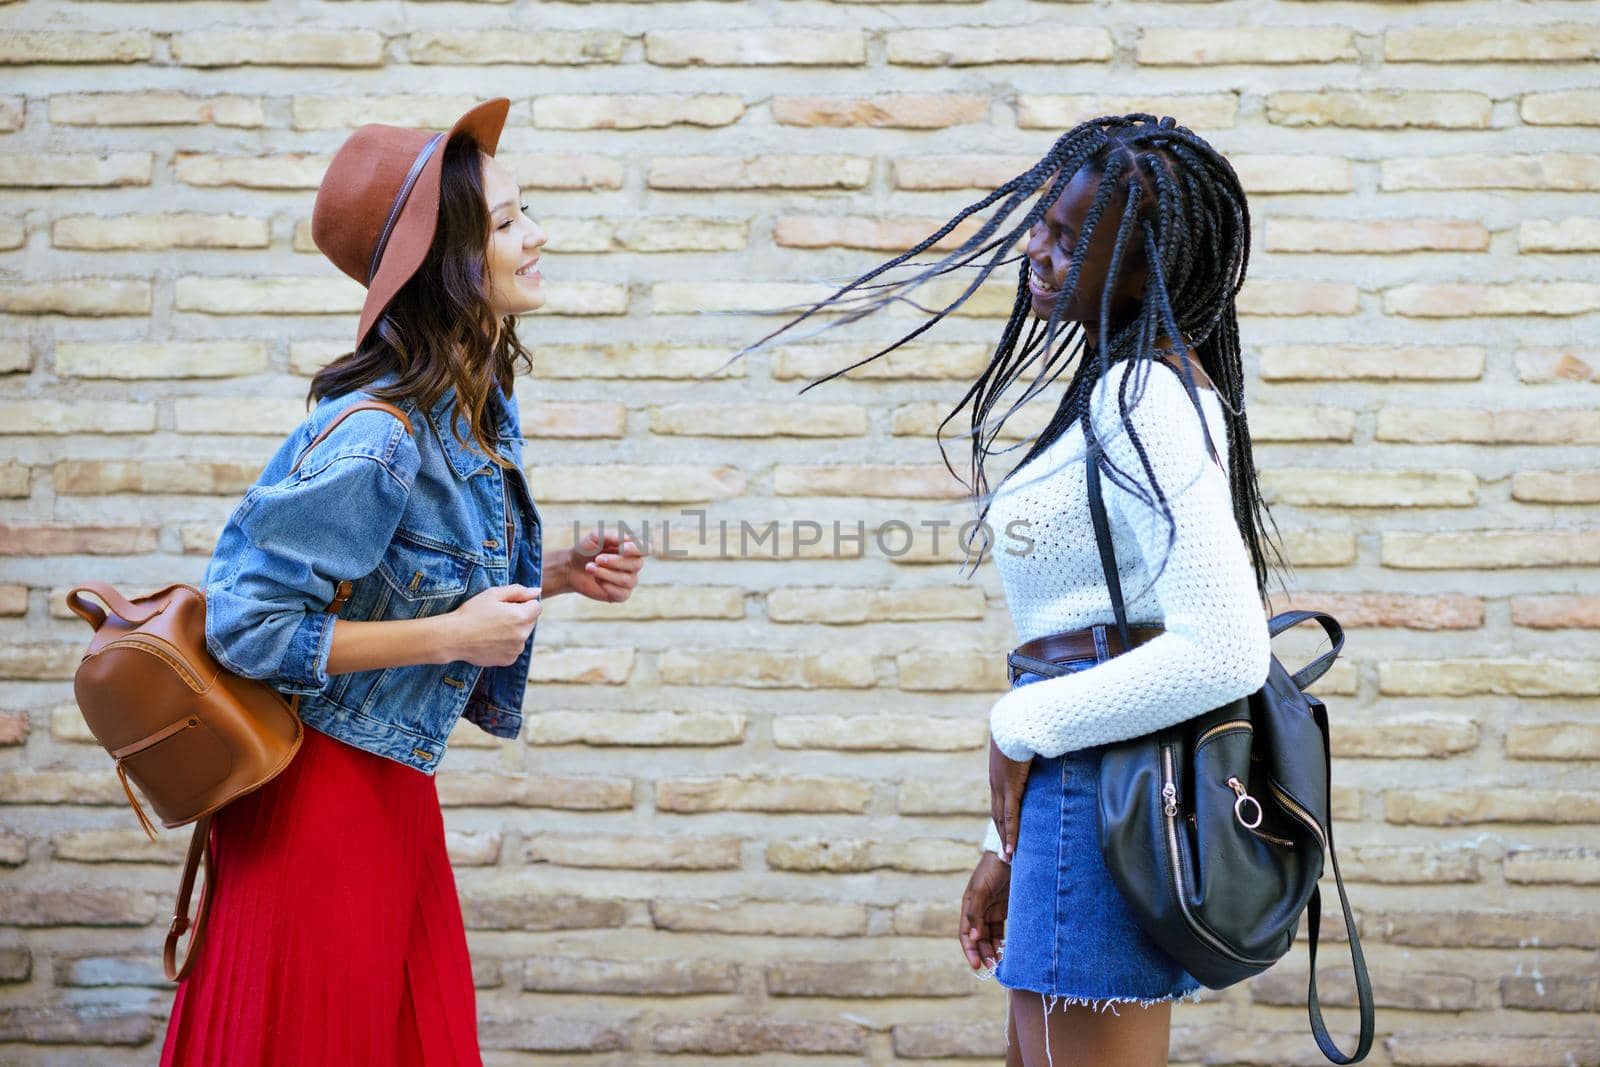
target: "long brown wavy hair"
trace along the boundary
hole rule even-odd
[[[508,467],[495,448],[497,433],[488,411],[490,389],[498,387],[506,399],[511,398],[516,361],[520,358],[525,372],[532,369],[531,355],[515,335],[516,316],[507,316],[497,323],[488,302],[485,269],[490,232],[487,200],[482,181],[480,146],[470,134],[459,133],[447,142],[441,168],[441,194],[436,231],[424,262],[394,297],[361,345],[318,370],[310,384],[307,404],[363,387],[397,366],[401,379],[391,388],[373,390],[372,396],[391,402],[412,397],[423,410],[430,409],[453,384],[458,409],[467,416],[472,438],[493,464]],[[458,443],[467,444],[452,424]]]

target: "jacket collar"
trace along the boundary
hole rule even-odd
[[[454,386],[449,386],[426,414],[451,468],[461,479],[470,476],[489,462],[473,444],[465,416],[456,410],[456,394]],[[506,438],[513,436],[515,432],[507,407],[507,402],[496,388],[490,390],[489,405],[496,422],[499,437]],[[373,381],[368,388],[394,385],[399,379],[398,370],[389,370]],[[468,444],[458,443],[450,425],[452,417]],[[515,457],[502,448],[500,452],[502,458],[515,462]]]

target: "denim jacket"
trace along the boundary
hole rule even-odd
[[[516,583],[538,589],[542,571],[542,523],[522,471],[522,443],[519,411],[491,389],[490,402],[498,424],[498,453],[513,464],[505,473],[476,450],[452,388],[427,412],[410,398],[396,403],[412,420],[413,432],[384,411],[358,411],[344,420],[290,473],[296,458],[347,404],[372,397],[366,388],[322,399],[282,444],[231,514],[220,534],[202,583],[207,603],[205,633],[208,650],[231,672],[266,681],[285,695],[300,694],[299,712],[306,726],[432,775],[460,716],[498,738],[518,737],[534,633],[511,666],[483,668],[463,661],[327,674],[334,616],[326,611],[340,579],[352,580],[352,594],[337,617],[354,621],[411,619],[442,615],[488,587]],[[457,444],[445,420],[454,416],[468,445]],[[393,384],[399,375],[392,370],[373,387]],[[507,522],[515,524],[515,545],[507,545]]]

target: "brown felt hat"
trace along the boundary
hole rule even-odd
[[[499,97],[473,106],[444,133],[376,123],[359,126],[336,152],[320,184],[312,215],[312,241],[339,269],[368,289],[355,339],[358,348],[393,297],[422,264],[435,235],[440,199],[440,178],[445,145],[458,131],[472,134],[483,153],[494,156],[510,104],[509,98]]]

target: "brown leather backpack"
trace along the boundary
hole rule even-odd
[[[143,830],[154,840],[154,829],[128,782],[131,777],[167,829],[195,823],[163,956],[166,977],[177,982],[187,975],[200,947],[214,879],[209,829],[214,811],[265,784],[287,767],[303,740],[296,693],[290,701],[267,683],[226,671],[210,653],[205,640],[204,590],[179,582],[131,602],[107,582],[87,579],[66,593],[67,605],[96,631],[74,674],[75,699],[91,732],[116,762],[116,770]],[[351,412],[368,409],[388,410],[412,430],[404,411],[383,401],[366,400],[346,407],[300,454],[290,472]],[[197,871],[203,859],[205,877],[188,949],[181,967],[176,962],[178,939],[191,927],[187,914]],[[344,580],[326,610],[336,615],[352,593],[353,582]],[[92,592],[110,612],[81,597]]]

